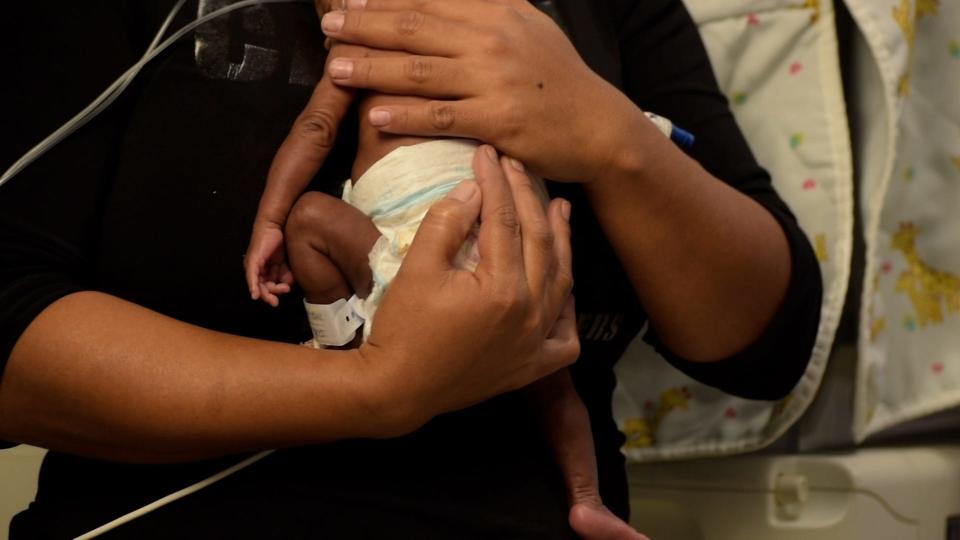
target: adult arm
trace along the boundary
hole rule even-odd
[[[326,14],[322,27],[329,37],[367,47],[406,50],[414,55],[406,58],[380,58],[366,50],[330,64],[329,72],[338,84],[432,97],[435,101],[420,107],[381,107],[371,111],[370,121],[386,132],[476,137],[491,142],[550,178],[582,181],[604,229],[621,260],[656,331],[652,339],[666,355],[689,372],[704,372],[689,362],[721,361],[717,369],[759,375],[744,383],[727,381],[720,386],[745,396],[774,398],[787,392],[803,371],[816,331],[820,298],[819,272],[810,247],[763,172],[717,166],[718,158],[702,164],[681,152],[652,127],[631,97],[651,106],[673,103],[658,111],[697,131],[704,157],[728,154],[756,167],[715,84],[696,29],[679,2],[629,3],[620,47],[631,72],[625,76],[629,98],[588,69],[553,22],[522,1],[446,3],[405,0],[368,0],[365,9]],[[705,117],[692,119],[683,110],[705,112]],[[557,131],[571,136],[543,137]]]
[[[524,385],[574,360],[578,350],[571,307],[565,304],[570,290],[568,232],[558,200],[547,214],[531,218],[551,230],[558,242],[542,248],[536,262],[516,257],[531,237],[515,226],[526,207],[517,208],[502,172],[489,157],[476,162],[481,194],[469,183],[433,208],[409,256],[419,271],[401,273],[380,309],[393,322],[380,323],[374,344],[354,352],[317,351],[223,334],[192,326],[96,291],[94,268],[104,194],[108,192],[113,148],[122,135],[127,104],[122,101],[0,189],[0,438],[83,455],[139,462],[181,461],[247,450],[359,436],[388,436],[410,431],[431,417]],[[0,161],[8,164],[33,140],[39,139],[132,62],[138,46],[129,44],[125,15],[108,6],[47,8],[27,3],[5,20],[3,35],[17,55],[23,73],[0,91],[12,106],[3,128],[22,134],[15,145],[3,148]],[[346,107],[335,98],[314,100],[303,117],[328,119],[310,129],[295,125],[283,149],[294,156],[307,147],[318,168]],[[488,237],[486,258],[500,263],[497,269],[466,277],[448,263],[482,209],[489,216],[480,232]],[[17,20],[30,18],[66,42],[36,40]],[[84,51],[69,47],[72,29],[89,29]],[[33,100],[49,104],[38,112]]]
[[[185,324],[107,295],[89,291],[69,294],[47,307],[31,322],[12,350],[0,389],[0,437],[82,455],[139,462],[171,462],[217,456],[235,452],[359,437],[384,437],[408,433],[438,413],[459,409],[501,392],[517,389],[575,360],[578,347],[570,295],[568,232],[561,201],[553,202],[548,215],[529,214],[536,206],[513,203],[527,195],[510,187],[491,148],[486,146],[474,160],[480,189],[468,182],[430,209],[405,263],[382,307],[377,329],[360,350],[322,351],[222,334]],[[453,268],[450,262],[480,213],[486,217],[480,231],[484,261],[475,274]],[[554,232],[558,241],[547,247],[523,238],[517,223],[533,219]],[[521,252],[540,254],[524,261]],[[428,336],[419,330],[434,322]],[[481,190],[488,201],[481,213]]]

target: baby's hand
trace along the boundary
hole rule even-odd
[[[245,271],[248,287],[253,300],[261,299],[275,308],[279,303],[278,295],[288,293],[294,281],[293,276],[286,262],[284,240],[282,228],[278,224],[267,222],[255,224],[250,243],[244,261]]]

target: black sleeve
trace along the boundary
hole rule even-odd
[[[693,362],[680,357],[665,347],[653,331],[644,338],[674,366],[699,381],[743,398],[773,400],[782,398],[794,387],[806,369],[818,330],[822,291],[820,268],[808,240],[789,209],[772,187],[770,176],[756,161],[731,113],[726,99],[719,89],[697,28],[680,0],[616,0],[611,4],[617,21],[622,21],[618,32],[625,92],[642,108],[668,117],[677,125],[694,133],[697,141],[689,154],[712,174],[755,200],[772,214],[783,229],[789,244],[792,261],[792,273],[788,290],[780,308],[762,336],[745,350],[731,358],[711,363]]]
[[[38,314],[53,302],[71,293],[96,287],[91,277],[103,199],[109,190],[112,153],[122,131],[122,103],[84,127],[0,188],[0,377],[16,341]],[[0,102],[5,106],[0,122],[3,143],[0,147],[0,166],[4,171],[22,154],[79,111],[136,60],[131,42],[143,43],[142,36],[132,34],[125,9],[97,2],[16,2],[9,4],[0,20],[0,49],[12,72],[0,87]]]

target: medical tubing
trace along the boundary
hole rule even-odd
[[[224,470],[210,477],[155,501],[136,510],[130,512],[112,521],[75,538],[74,540],[86,540],[91,539],[177,500],[209,486],[245,468],[275,452],[275,450],[268,450],[259,453]]]
[[[75,131],[96,117],[120,95],[132,81],[137,72],[131,73],[132,66],[86,107],[50,135],[28,151],[9,168],[0,179],[1,186]],[[145,52],[144,57],[156,49],[159,42],[186,0],[179,0],[166,18]]]
[[[693,146],[695,139],[694,135],[690,132],[680,128],[674,124],[669,119],[651,112],[644,112],[645,116],[654,124],[657,129],[676,144],[683,149],[688,150]]]
[[[244,0],[216,10],[195,20],[181,28],[157,46],[153,46],[169,25],[186,0],[180,0],[171,12],[154,41],[141,59],[118,78],[99,96],[85,108],[53,133],[30,150],[7,170],[0,179],[0,187],[65,138],[97,116],[119,96],[142,69],[148,63],[190,31],[211,20],[233,11],[260,4],[289,3],[313,3],[309,0]]]

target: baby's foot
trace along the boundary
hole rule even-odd
[[[647,537],[639,533],[601,504],[593,505],[583,502],[578,502],[572,507],[569,514],[569,524],[578,535],[585,540],[651,540]]]

